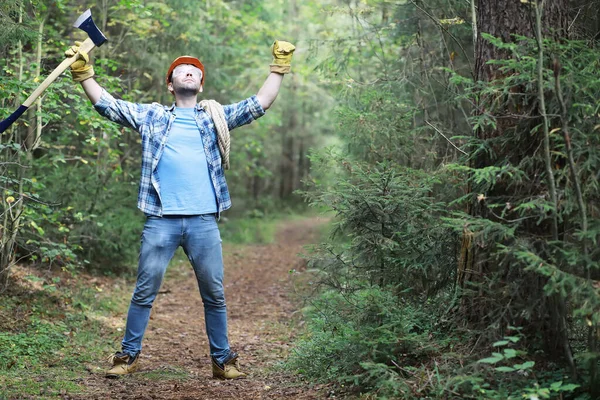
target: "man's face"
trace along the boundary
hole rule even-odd
[[[173,92],[180,95],[197,95],[202,89],[201,85],[202,73],[200,69],[192,65],[186,64],[182,64],[175,68],[172,73],[171,83],[169,89]]]

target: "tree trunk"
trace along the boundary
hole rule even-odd
[[[295,160],[295,136],[298,125],[297,94],[298,85],[294,76],[291,76],[291,82],[289,95],[287,98],[286,106],[287,110],[284,114],[289,116],[287,126],[283,126],[282,139],[282,149],[280,165],[280,180],[279,195],[280,199],[288,199],[294,192],[297,173],[296,170],[297,166]],[[298,5],[296,0],[289,1],[289,20],[291,24],[297,19],[298,13]],[[295,25],[293,36],[298,38],[298,24],[293,24]]]
[[[42,106],[42,95],[36,101],[36,108],[30,108],[29,113],[29,120],[30,122],[27,131],[27,135],[25,141],[28,159],[32,159],[33,152],[38,145],[39,140],[41,136],[42,128],[41,110]],[[43,41],[44,21],[43,18],[40,22],[38,29],[37,49],[36,60],[36,78],[40,80],[41,73],[42,49]]]
[[[535,15],[532,2],[526,3],[516,0],[483,0],[478,3],[477,14],[477,32],[487,33],[506,42],[515,42],[514,34],[535,38]],[[547,37],[565,37],[568,26],[568,0],[545,0],[543,11],[543,34]],[[499,73],[497,66],[485,64],[491,59],[503,59],[509,56],[505,50],[498,49],[483,38],[478,34],[476,44],[475,76],[477,80],[490,81],[497,77]]]
[[[294,152],[295,144],[294,135],[297,125],[297,116],[293,106],[295,98],[294,88],[292,88],[288,103],[289,103],[288,111],[289,115],[288,124],[282,127],[282,150],[281,159],[280,182],[280,199],[287,199],[293,194],[296,172],[296,165],[294,161]]]
[[[487,127],[478,129],[475,133],[477,138],[485,142],[490,151],[482,152],[471,160],[471,167],[478,169],[497,165],[507,160],[513,165],[518,165],[527,157],[532,159],[542,144],[543,136],[540,132],[532,133],[532,128],[542,123],[539,95],[536,90],[519,87],[510,90],[508,95],[495,94],[480,98],[475,113],[492,115],[496,122],[495,128]],[[477,287],[477,295],[463,298],[462,308],[467,319],[484,327],[494,324],[501,330],[508,324],[519,324],[508,317],[490,313],[490,309],[509,299],[505,292],[511,275],[510,261],[501,262],[490,256],[495,250],[498,243],[487,242],[481,235],[475,235],[465,227],[462,252],[457,275],[462,288]],[[473,19],[477,21],[474,75],[477,81],[490,82],[509,76],[512,72],[501,69],[495,64],[488,64],[490,60],[507,59],[513,56],[506,50],[498,48],[481,36],[483,32],[507,42],[517,42],[513,34],[535,38],[536,26],[535,3],[516,0],[478,1],[477,13]],[[519,271],[528,288],[519,288],[521,299],[535,299],[547,309],[538,313],[541,318],[546,313],[549,320],[538,321],[546,332],[545,338],[551,348],[569,358],[570,354],[565,328],[564,301],[555,298],[545,301],[542,289],[545,283],[536,276]],[[469,192],[480,193],[492,203],[501,204],[510,202],[516,196],[542,196],[548,192],[548,183],[553,177],[548,177],[542,160],[537,159],[531,167],[533,184],[519,186],[512,182],[499,180],[492,188],[471,187]],[[566,35],[568,24],[568,0],[546,0],[543,4],[542,25],[543,37],[558,39]],[[477,199],[470,206],[469,213],[474,216],[502,222],[486,205],[486,200]],[[544,236],[552,230],[550,220],[537,225],[535,221],[521,225],[528,234]],[[508,145],[504,139],[511,137],[512,142]],[[512,92],[526,95],[512,96]]]
[[[22,152],[20,149],[14,152],[8,152],[5,154],[12,154],[14,160],[9,160],[16,168],[15,175],[18,176],[17,182],[13,188],[14,194],[12,197],[12,201],[8,201],[5,190],[0,198],[3,207],[2,224],[0,227],[0,293],[4,291],[7,287],[10,271],[15,259],[15,251],[17,234],[20,227],[20,220],[23,208],[23,186],[24,170]],[[18,80],[22,82],[24,78],[23,74],[25,62],[23,54],[23,44],[20,39],[18,42]],[[21,145],[24,145],[24,140],[19,140],[24,137],[19,133],[21,128],[17,125],[11,127],[12,135],[8,142],[13,140]],[[19,9],[19,24],[23,24],[23,17],[24,11],[22,3]],[[15,98],[15,104],[20,104],[19,94]]]

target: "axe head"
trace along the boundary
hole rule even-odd
[[[97,47],[101,46],[107,39],[93,21],[90,9],[87,9],[77,20],[73,26],[82,30],[85,31]]]

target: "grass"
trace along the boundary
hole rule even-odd
[[[235,244],[266,244],[274,242],[279,225],[284,221],[293,221],[313,216],[333,217],[334,213],[321,209],[311,209],[299,211],[295,211],[291,209],[287,209],[276,212],[264,213],[255,209],[242,217],[237,217],[231,220],[226,217],[222,218],[219,224],[221,235],[224,242]],[[329,235],[331,228],[330,224],[323,224],[320,228],[319,237],[326,237]]]
[[[264,214],[258,210],[243,217],[239,217],[230,220],[225,217],[221,219],[219,226],[223,241],[232,244],[266,244],[274,242],[279,225],[284,221],[291,221],[304,218],[309,215],[307,212],[301,213],[286,214],[276,213]]]
[[[226,242],[236,244],[263,244],[270,243],[274,241],[277,225],[280,220],[276,218],[268,217],[261,218],[247,217],[231,220],[222,219],[220,224],[221,238]]]
[[[108,294],[100,284],[94,283],[90,286],[86,279],[67,279],[70,283],[64,283],[54,277],[50,282],[43,276],[48,273],[32,271],[29,275],[16,279],[10,292],[0,296],[0,331],[0,399],[10,399],[34,396],[41,399],[83,392],[83,377],[88,375],[105,355],[111,354],[122,333],[117,331],[118,319],[112,317],[117,314],[125,315],[128,293],[119,288],[111,287]]]

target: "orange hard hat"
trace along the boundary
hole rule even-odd
[[[200,60],[194,57],[188,56],[180,56],[173,61],[170,66],[166,75],[166,80],[167,86],[171,81],[171,76],[174,69],[178,66],[184,64],[189,64],[194,66],[200,69],[202,73],[201,81],[201,85],[203,85],[204,81],[205,74],[204,67]]]

